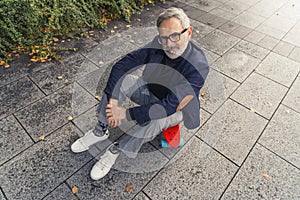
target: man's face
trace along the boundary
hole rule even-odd
[[[163,21],[160,25],[159,30],[159,34],[162,39],[162,47],[166,54],[169,58],[174,59],[182,55],[182,54],[185,50],[188,44],[189,39],[191,38],[192,32],[192,27],[186,27],[182,27],[181,22],[178,18],[174,17]],[[179,34],[180,40],[176,41],[171,41],[173,37],[174,38],[177,39]],[[184,33],[180,34],[185,28],[187,28],[187,29]]]

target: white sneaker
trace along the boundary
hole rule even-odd
[[[106,175],[107,175],[110,170],[115,162],[117,158],[119,155],[119,153],[113,153],[110,151],[110,147],[115,144],[112,144],[107,148],[105,152],[101,157],[99,161],[94,165],[90,173],[91,178],[94,180],[98,180],[102,178]]]
[[[89,147],[98,142],[105,140],[109,137],[109,133],[107,129],[106,133],[103,136],[99,137],[100,136],[95,136],[93,132],[93,129],[91,129],[82,137],[76,140],[71,146],[71,150],[75,153],[79,153],[85,151],[89,149]]]

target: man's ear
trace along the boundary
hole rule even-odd
[[[188,33],[189,38],[191,38],[193,30],[193,28],[194,27],[190,26],[187,31]]]

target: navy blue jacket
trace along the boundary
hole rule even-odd
[[[193,95],[194,98],[182,109],[183,115],[184,125],[189,129],[197,128],[200,124],[200,110],[199,93],[204,83],[209,71],[207,60],[202,50],[190,41],[185,51],[180,58],[178,65],[172,67],[171,72],[177,76],[166,81],[164,79],[162,84],[166,84],[170,91],[164,98],[160,99],[156,102],[150,104],[137,106],[129,109],[130,113],[140,126],[147,123],[152,119],[159,119],[170,115],[176,112],[176,109],[183,98],[188,95]],[[111,98],[118,99],[120,85],[125,75],[146,64],[142,78],[147,81],[152,76],[160,76],[157,72],[162,65],[167,56],[161,48],[161,46],[157,41],[157,36],[152,41],[144,47],[128,54],[114,65],[110,75],[104,92],[110,96]],[[157,108],[155,116],[150,118],[149,113],[150,108],[153,113],[153,108]],[[156,104],[161,106],[152,106]],[[163,106],[164,110],[161,109]]]

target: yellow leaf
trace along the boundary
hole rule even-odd
[[[116,31],[112,30],[111,29],[111,33],[114,33]]]
[[[7,64],[6,65],[5,63],[4,68],[9,68],[11,66]]]
[[[202,92],[201,94],[201,98],[202,97],[206,96],[206,93]]]
[[[102,65],[105,63],[103,61],[99,61],[99,64]]]
[[[268,180],[270,178],[268,174],[264,173],[262,175],[264,179]]]
[[[126,28],[130,28],[132,26],[130,25],[126,25]]]
[[[136,42],[134,40],[130,40],[131,44],[132,43]]]
[[[29,63],[25,66],[30,67],[31,65],[31,63]]]
[[[42,135],[38,138],[42,141],[45,140],[45,136],[43,135]]]
[[[133,188],[132,184],[128,183],[125,188],[126,190],[126,192],[130,192]]]
[[[74,120],[73,119],[73,117],[72,116],[68,116],[67,120],[68,119],[70,121]]]
[[[60,40],[58,38],[54,37],[53,40],[54,42],[58,42]]]
[[[100,99],[100,96],[96,95],[95,97],[96,99]]]
[[[72,192],[73,194],[77,194],[79,190],[80,189],[76,186],[73,186],[72,188]]]
[[[112,28],[116,29],[119,27],[115,26]]]
[[[31,62],[38,62],[40,60],[38,59],[33,58],[29,60],[33,61]]]
[[[61,75],[57,76],[58,81],[59,80],[62,80],[64,78],[62,77],[64,76]]]

